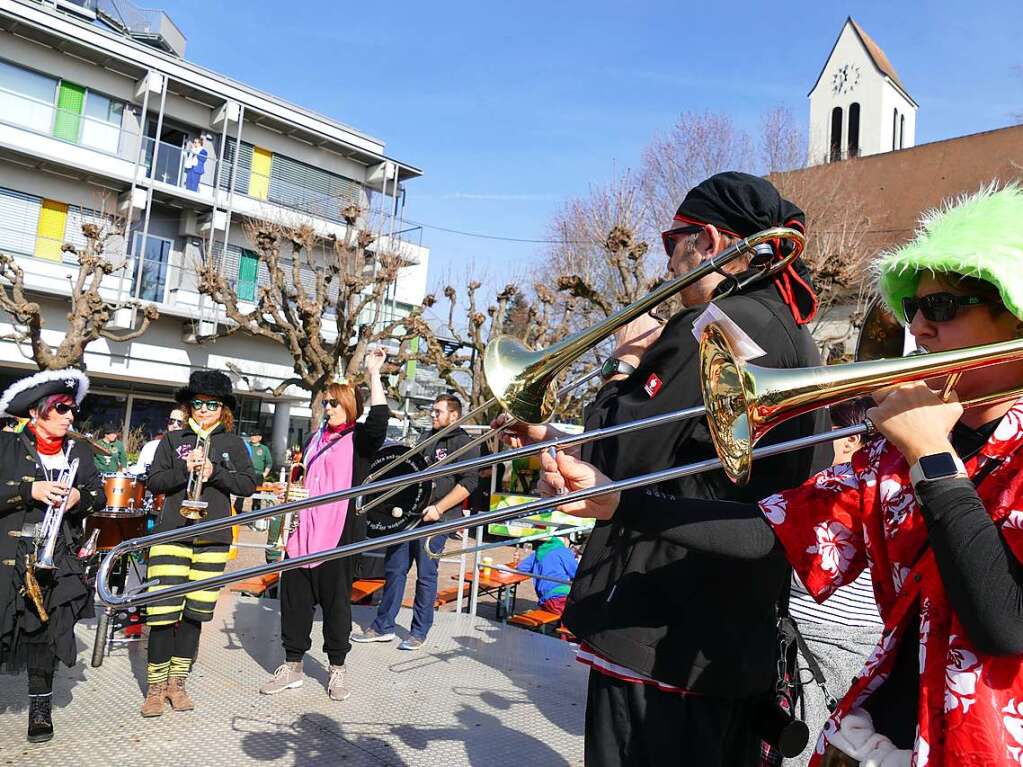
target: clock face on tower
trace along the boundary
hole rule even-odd
[[[850,93],[858,84],[860,77],[860,69],[856,66],[847,64],[840,67],[832,76],[832,90],[835,95],[841,95]]]

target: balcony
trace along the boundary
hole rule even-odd
[[[84,6],[92,6],[98,17],[115,29],[134,39],[179,57],[184,58],[186,42],[185,36],[164,11],[141,8],[125,0],[89,0],[80,4]]]

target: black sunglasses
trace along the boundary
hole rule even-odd
[[[699,225],[688,225],[668,230],[661,233],[662,241],[667,256],[671,258],[680,238],[700,233],[704,227]]]
[[[171,424],[184,425],[184,420],[182,419],[172,418],[168,418],[167,422],[169,426]]]
[[[53,408],[59,415],[64,415],[70,412],[74,415],[77,416],[79,412],[79,408],[75,405],[68,404],[63,402],[54,404]]]
[[[338,399],[332,398],[328,398],[323,400],[324,406],[329,407],[337,407],[340,403]]]
[[[907,297],[902,299],[902,304],[907,323],[911,323],[918,311],[922,312],[925,319],[931,322],[944,322],[952,320],[958,313],[960,307],[981,305],[988,303],[985,299],[976,296],[958,295],[946,292],[939,292],[920,297]]]

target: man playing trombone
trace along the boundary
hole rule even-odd
[[[13,383],[0,397],[0,414],[30,419],[23,433],[0,432],[0,480],[5,488],[0,505],[0,667],[9,674],[27,667],[29,703],[28,741],[43,742],[53,738],[51,711],[52,683],[57,660],[72,668],[78,659],[74,630],[76,621],[93,616],[92,592],[84,583],[84,567],[75,554],[71,521],[103,509],[106,502],[101,478],[94,465],[92,452],[86,443],[67,435],[88,389],[88,378],[79,370],[69,369],[41,372]]]
[[[1017,354],[1012,361],[963,372],[948,397],[919,380],[876,391],[867,418],[882,438],[872,439],[845,464],[823,471],[799,487],[766,497],[757,504],[713,502],[637,491],[619,496],[610,494],[566,507],[566,511],[607,520],[629,513],[628,495],[640,496],[648,511],[641,531],[714,556],[764,562],[788,558],[809,593],[822,602],[869,567],[885,627],[876,648],[820,735],[810,767],[873,764],[889,767],[916,765],[1021,765],[1023,759],[1023,494],[1023,364]],[[1023,191],[1011,185],[999,191],[992,187],[926,215],[914,241],[880,258],[880,291],[891,309],[905,322],[924,351],[937,353],[1023,338]],[[543,490],[549,494],[607,483],[607,478],[587,464],[564,455],[544,458]]]
[[[587,704],[585,753],[588,766],[696,764],[706,767],[760,764],[761,738],[756,734],[754,705],[772,690],[775,676],[776,604],[788,582],[785,562],[768,561],[738,564],[692,551],[641,529],[649,511],[640,494],[623,497],[623,513],[596,525],[583,554],[564,614],[565,625],[582,641],[580,660],[591,665]],[[661,327],[647,314],[616,333],[617,349],[605,369],[612,376],[586,411],[587,430],[608,426],[701,404],[699,361],[692,325],[711,302],[745,330],[766,354],[757,361],[776,368],[819,364],[818,352],[805,326],[816,311],[817,300],[805,268],[798,259],[768,282],[752,283],[728,297],[751,264],[748,256],[691,284],[679,294],[687,307]],[[670,272],[677,277],[722,252],[734,241],[775,225],[803,229],[804,215],[766,180],[740,173],[723,173],[706,180],[687,193],[663,239]],[[703,419],[694,419],[592,443],[581,454],[614,480],[713,457],[713,446]],[[828,466],[830,449],[815,456],[808,450],[760,465],[749,488],[737,488],[720,472],[682,479],[658,490],[698,498],[751,500],[803,481],[815,465]],[[809,415],[786,424],[789,438],[827,430],[826,417]],[[544,427],[518,428],[518,438],[537,440],[552,436]],[[779,257],[784,243],[768,255]]]

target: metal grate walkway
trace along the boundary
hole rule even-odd
[[[331,702],[326,695],[327,661],[320,649],[320,624],[314,625],[314,650],[305,658],[306,685],[271,697],[258,695],[257,689],[281,660],[277,602],[223,594],[213,621],[204,628],[199,659],[188,685],[197,710],[145,720],[138,714],[145,682],[145,659],[141,643],[117,646],[99,669],[89,668],[94,621],[79,625],[82,650],[78,667],[58,669],[54,697],[55,739],[44,745],[25,742],[26,700],[24,677],[0,676],[0,765],[55,767],[130,764],[134,767],[180,765],[280,765],[297,767],[385,765],[482,765],[486,767],[582,764],[586,668],[576,662],[570,644],[491,621],[452,613],[439,613],[424,649],[405,653],[392,644],[355,645],[348,658],[348,684],[354,692],[347,702]],[[372,620],[373,608],[354,607],[355,623],[365,626]],[[408,626],[411,611],[402,610],[398,626]]]

